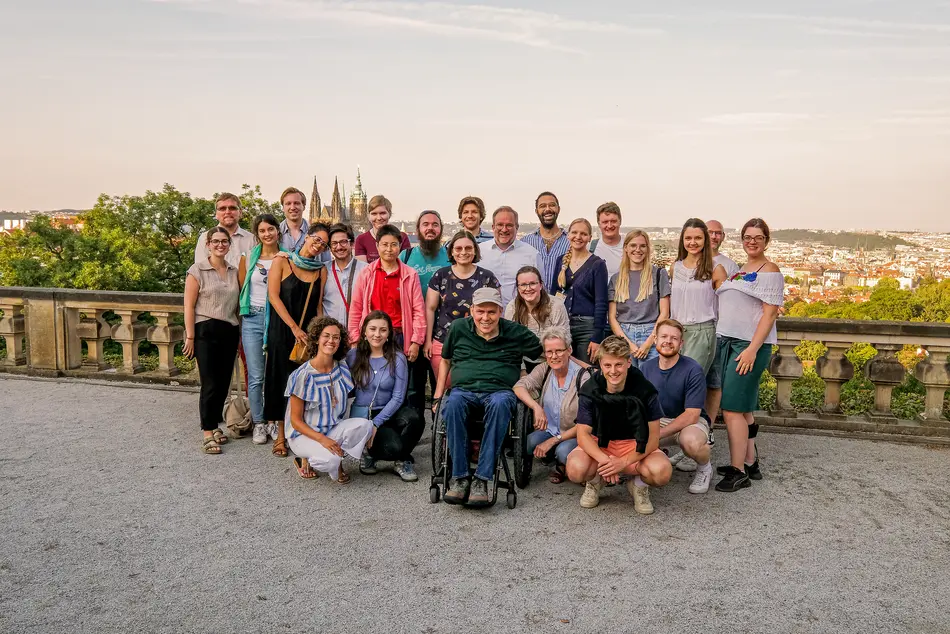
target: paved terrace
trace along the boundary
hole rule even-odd
[[[689,474],[676,472],[671,486],[652,495],[658,512],[650,517],[637,517],[624,491],[615,487],[597,510],[579,508],[580,487],[548,484],[541,466],[514,511],[501,504],[482,512],[428,504],[428,434],[416,452],[422,479],[409,486],[387,472],[373,478],[357,474],[349,487],[298,479],[289,459],[279,459],[247,440],[228,444],[222,457],[198,453],[197,394],[185,391],[80,382],[0,378],[4,441],[0,447],[0,632],[301,632],[452,632],[540,631],[549,632],[950,632],[950,501],[948,448],[763,432],[760,443],[765,480],[738,494],[688,495]],[[714,462],[725,460],[725,434],[720,434]]]

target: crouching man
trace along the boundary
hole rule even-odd
[[[659,356],[642,363],[640,369],[643,374],[658,391],[661,405],[666,417],[661,420],[660,444],[665,447],[678,445],[682,450],[671,461],[681,460],[684,454],[695,461],[697,466],[694,478],[688,489],[690,493],[698,494],[707,493],[712,475],[710,460],[710,420],[704,408],[706,397],[706,377],[700,364],[693,359],[679,354],[683,341],[683,326],[676,320],[668,319],[656,325],[656,346]]]
[[[662,487],[671,479],[672,468],[666,455],[659,449],[660,423],[663,413],[655,387],[636,369],[631,367],[631,349],[626,339],[612,336],[604,339],[598,352],[600,370],[580,388],[577,424],[578,447],[568,455],[566,470],[570,481],[587,484],[579,504],[584,508],[596,508],[605,483],[618,484],[622,475],[629,476],[626,485],[638,513],[646,515],[655,512],[649,494],[649,486]]]
[[[436,406],[450,383],[451,389],[442,408],[452,469],[451,480],[443,498],[446,503],[485,506],[491,502],[487,484],[494,477],[497,461],[518,401],[511,387],[519,380],[522,358],[538,358],[543,351],[539,340],[529,329],[515,322],[500,318],[504,307],[499,289],[484,287],[473,292],[471,315],[452,322],[442,350],[442,357],[436,389],[433,395]],[[470,476],[468,422],[477,409],[484,412],[484,429],[474,478]]]

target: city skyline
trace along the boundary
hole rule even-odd
[[[562,0],[519,2],[517,8],[462,2],[256,0],[99,0],[79,6],[60,0],[16,1],[0,6],[0,52],[9,63],[0,67],[0,79],[11,97],[0,104],[7,131],[0,152],[0,209],[90,208],[99,194],[139,194],[167,182],[201,197],[255,183],[272,200],[289,184],[308,192],[313,179],[352,181],[360,164],[367,196],[383,193],[393,201],[396,220],[409,220],[426,207],[452,218],[462,195],[480,195],[489,209],[509,203],[530,221],[537,192],[552,189],[562,201],[562,218],[593,217],[597,204],[614,199],[624,210],[624,225],[675,226],[689,216],[716,217],[732,227],[760,215],[774,227],[950,231],[950,73],[950,2],[870,0],[722,2],[713,11],[696,2],[669,1],[658,14],[642,3],[605,1],[577,4]]]

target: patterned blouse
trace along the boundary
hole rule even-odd
[[[288,438],[295,438],[301,435],[291,424],[291,405],[290,396],[296,396],[305,402],[303,421],[315,431],[325,434],[329,433],[342,419],[347,405],[347,396],[354,386],[350,371],[345,362],[341,361],[335,364],[329,374],[316,371],[309,362],[302,364],[289,377],[284,396],[289,397],[285,417],[285,433]]]
[[[500,288],[500,284],[494,274],[488,270],[476,265],[474,273],[470,277],[463,279],[456,276],[453,271],[451,265],[440,269],[433,275],[429,282],[428,288],[436,291],[440,296],[440,304],[435,317],[435,323],[433,327],[433,339],[442,343],[453,320],[469,316],[472,303],[472,297],[475,290],[483,287]]]

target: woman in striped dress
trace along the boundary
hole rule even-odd
[[[343,360],[349,347],[346,329],[334,318],[322,317],[312,321],[307,331],[309,361],[295,370],[288,379],[285,394],[288,398],[284,427],[289,446],[295,455],[294,461],[299,475],[305,479],[316,478],[319,472],[326,472],[332,480],[345,484],[351,480],[342,467],[344,453],[358,460],[375,430],[372,421],[365,418],[343,418],[347,403],[347,396],[354,386],[350,371]]]

